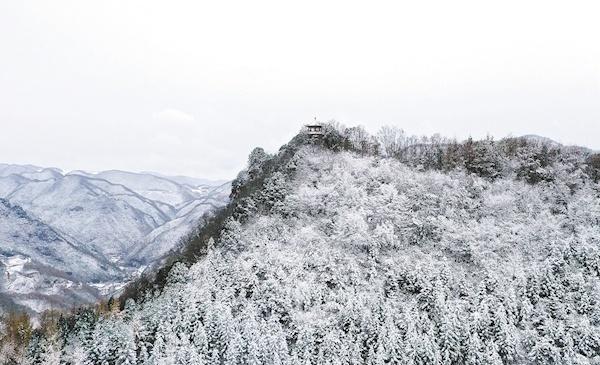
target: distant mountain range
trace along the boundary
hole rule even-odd
[[[19,305],[39,312],[50,307],[66,307],[83,302],[90,302],[110,293],[125,283],[134,275],[165,255],[177,246],[179,239],[197,225],[203,214],[227,203],[231,184],[223,181],[213,181],[181,176],[171,177],[149,172],[137,173],[113,170],[94,173],[79,171],[65,173],[55,168],[44,168],[31,165],[0,164],[0,306]]]

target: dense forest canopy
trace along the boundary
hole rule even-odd
[[[187,238],[187,244],[158,271],[129,286],[119,298],[68,314],[47,312],[36,329],[24,315],[13,314],[5,317],[0,357],[8,364],[507,364],[598,364],[600,359],[600,156],[584,148],[566,147],[534,137],[456,141],[439,137],[409,137],[399,128],[385,127],[374,137],[359,127],[347,128],[331,122],[320,139],[301,133],[272,156],[259,148],[251,152],[247,167],[233,183],[229,206],[205,218],[205,224]]]

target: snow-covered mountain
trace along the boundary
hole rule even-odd
[[[154,201],[158,201],[169,205],[174,208],[181,204],[197,198],[193,191],[188,187],[167,179],[150,174],[136,173],[114,170],[110,170],[92,174],[80,172],[74,172],[73,175],[81,175],[92,178],[105,180],[113,184],[123,185],[134,191],[145,198]]]
[[[8,164],[0,163],[0,177],[8,176],[14,174],[18,174],[35,173],[43,170],[43,168],[33,165],[26,165]]]
[[[133,285],[121,295],[122,310],[89,310],[72,318],[72,326],[42,335],[28,346],[27,356],[68,363],[177,364],[597,364],[600,359],[600,185],[600,169],[584,150],[544,145],[524,139],[447,142],[437,139],[374,139],[358,130],[327,127],[321,141],[300,134],[273,156],[257,148],[250,156],[248,168],[233,182],[231,203],[188,240],[186,248],[153,276]],[[419,149],[404,148],[417,142]],[[393,152],[382,156],[383,147]]]
[[[95,300],[128,280],[131,275],[157,260],[176,247],[181,237],[197,226],[202,215],[227,203],[230,187],[228,183],[209,185],[182,184],[153,174],[116,171],[93,173],[76,171],[65,174],[58,169],[24,165],[11,165],[1,164],[0,169],[0,195],[5,213],[0,231],[0,252],[3,258],[6,283],[0,290],[6,295],[11,295],[16,303],[38,310],[53,303],[43,290],[56,290],[55,297],[68,296],[62,287],[77,293],[72,301],[58,300],[65,307],[74,302]],[[27,298],[36,296],[49,300],[36,302],[35,306]],[[17,267],[21,274],[9,276],[10,267]],[[17,283],[25,281],[20,277],[32,279],[25,283]],[[25,293],[19,286],[28,288]]]
[[[84,301],[91,301],[100,298],[96,290],[87,284],[115,281],[123,277],[122,271],[111,263],[95,256],[69,237],[65,236],[25,211],[20,207],[0,198],[0,266],[2,270],[0,281],[0,295],[9,295],[12,303],[23,305],[39,311],[47,308],[48,303],[62,308]]]

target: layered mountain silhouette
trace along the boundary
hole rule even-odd
[[[191,177],[186,185],[148,173],[135,173],[120,171],[107,171],[93,174],[80,171],[65,174],[57,169],[23,165],[0,165],[0,196],[5,214],[1,217],[3,230],[0,234],[0,260],[6,268],[1,291],[15,302],[39,311],[48,307],[68,307],[75,303],[94,301],[115,290],[137,273],[158,260],[177,247],[180,238],[199,225],[203,215],[226,203],[230,188],[227,182],[203,182],[196,185]]]

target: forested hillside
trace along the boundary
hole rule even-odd
[[[600,352],[600,158],[585,148],[560,146],[531,138],[456,142],[436,136],[429,138],[408,137],[397,128],[385,128],[373,137],[360,128],[345,128],[331,123],[321,138],[311,139],[302,132],[273,156],[257,148],[249,156],[248,166],[232,184],[231,202],[191,237],[186,248],[157,273],[130,286],[123,296],[106,307],[84,308],[71,315],[47,315],[35,331],[24,317],[12,316],[5,322],[0,359],[13,364],[536,364],[599,364]]]
[[[80,171],[65,173],[55,168],[45,168],[29,165],[12,165],[0,164],[0,313],[11,308],[24,307],[35,316],[48,309],[69,309],[80,305],[92,303],[109,296],[134,278],[148,266],[159,265],[161,260],[179,248],[180,239],[197,228],[212,210],[227,203],[230,183],[204,181],[192,178],[174,177],[179,183],[151,173],[134,173],[114,170],[95,173]]]

